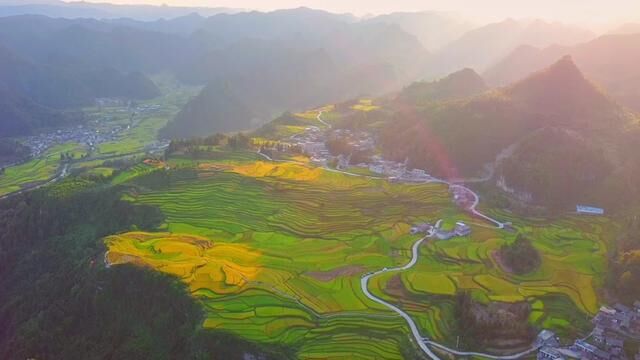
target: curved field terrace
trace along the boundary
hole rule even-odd
[[[253,341],[290,345],[302,359],[400,359],[418,352],[406,323],[398,314],[367,298],[360,288],[360,279],[365,274],[406,264],[411,257],[411,247],[422,235],[410,235],[411,224],[445,219],[445,226],[461,220],[471,225],[473,235],[449,240],[428,239],[420,247],[418,264],[405,271],[379,274],[369,280],[369,289],[373,295],[397,306],[410,315],[425,336],[451,346],[455,345],[454,295],[464,289],[480,301],[529,302],[533,310],[529,321],[537,327],[572,333],[580,330],[572,319],[594,313],[600,304],[595,288],[601,283],[606,264],[603,259],[613,228],[606,219],[566,217],[555,221],[526,222],[509,218],[518,230],[527,234],[542,254],[543,267],[533,273],[523,276],[514,275],[504,269],[493,254],[503,243],[514,240],[515,234],[492,228],[456,209],[444,184],[402,184],[326,171],[303,163],[277,163],[255,160],[255,154],[235,154],[229,158],[195,161],[179,158],[168,159],[166,166],[121,176],[122,181],[131,189],[127,197],[130,201],[157,206],[166,215],[166,223],[155,233],[130,232],[105,238],[109,250],[106,259],[110,264],[133,263],[177,276],[186,283],[207,312],[204,326],[234,333]]]

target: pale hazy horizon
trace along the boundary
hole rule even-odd
[[[539,18],[567,22],[592,24],[621,23],[635,21],[640,21],[640,0],[612,0],[608,1],[598,0],[525,0],[485,0],[481,2],[473,0],[397,0],[392,2],[385,0],[228,0],[91,0],[88,2],[105,2],[117,4],[137,4],[183,6],[223,7],[258,10],[263,11],[301,7],[307,7],[339,13],[350,13],[360,16],[371,14],[375,15],[394,12],[437,11],[455,12],[471,19],[475,18],[484,21],[491,21],[509,17],[522,18]]]

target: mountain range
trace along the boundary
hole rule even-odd
[[[189,117],[177,116],[178,125],[170,125],[163,133],[169,136],[188,136],[204,131],[213,132],[245,129],[258,122],[270,120],[273,115],[292,108],[298,109],[344,99],[362,93],[379,94],[398,88],[420,76],[429,54],[415,37],[393,24],[357,22],[352,16],[301,8],[262,13],[219,14],[206,19],[196,14],[170,20],[144,22],[128,19],[101,21],[93,19],[69,19],[30,15],[0,18],[0,44],[38,69],[47,68],[45,72],[31,71],[38,74],[53,74],[64,77],[55,81],[36,81],[37,86],[24,93],[37,102],[50,106],[78,106],[95,97],[119,97],[147,98],[156,94],[146,76],[158,73],[170,73],[183,82],[210,87],[200,95],[221,98],[207,100],[222,107],[232,103],[242,104],[250,111],[236,113],[230,109],[216,108],[214,113],[198,111],[198,99],[188,106]],[[112,74],[109,78],[118,80],[121,86],[104,85],[99,88],[120,89],[120,93],[87,89],[85,78],[94,83],[108,70]],[[59,93],[49,91],[50,87],[67,89]],[[234,101],[224,101],[231,93],[238,98]],[[223,119],[217,117],[216,112],[228,115]],[[70,97],[60,99],[66,93]]]
[[[429,73],[435,76],[439,76],[468,67],[483,73],[486,69],[518,47],[524,45],[542,47],[552,45],[572,45],[593,39],[596,35],[589,31],[578,27],[560,23],[537,20],[530,21],[508,19],[501,22],[493,23],[471,30],[447,45],[438,52],[430,64]]]
[[[197,13],[203,16],[211,16],[220,13],[228,13],[240,11],[236,9],[226,8],[165,6],[137,5],[111,4],[106,2],[100,3],[94,3],[82,1],[67,2],[55,0],[31,0],[27,2],[20,0],[1,0],[0,5],[0,16],[33,15],[41,15],[59,18],[81,18],[114,19],[127,18],[145,21],[152,21],[173,18],[188,15],[192,13]]]
[[[38,128],[59,126],[77,121],[81,118],[76,111],[70,112],[64,110],[90,104],[95,98],[108,97],[123,97],[137,99],[153,98],[159,94],[158,87],[140,72],[123,73],[111,68],[78,68],[35,62],[15,53],[7,48],[0,46],[0,91],[2,98],[0,105],[0,137],[28,135]]]
[[[348,15],[336,15],[302,8],[268,13],[258,13],[219,15],[207,19],[193,35],[202,41],[202,48],[211,48],[210,52],[198,58],[207,60],[188,66],[180,78],[187,81],[203,79],[220,83],[209,86],[220,89],[222,83],[233,84],[239,88],[223,94],[252,94],[244,99],[237,98],[229,103],[243,104],[242,116],[221,118],[214,112],[196,110],[197,104],[189,104],[189,116],[180,115],[175,119],[178,124],[169,126],[164,136],[184,136],[197,122],[199,130],[209,122],[209,132],[245,129],[270,119],[274,114],[346,99],[359,94],[377,95],[397,89],[417,79],[438,77],[447,69],[458,70],[464,67],[461,58],[473,68],[479,68],[499,59],[520,43],[543,44],[560,43],[573,44],[594,36],[590,32],[564,25],[539,21],[509,21],[485,26],[463,33],[472,26],[453,17],[432,13],[405,14],[400,13],[359,21]],[[301,69],[303,64],[310,64],[307,69],[321,76],[300,71],[294,80],[277,69]],[[286,93],[278,102],[263,86],[279,90],[296,88],[295,94]],[[254,46],[263,62],[258,67],[248,59],[251,54],[246,48]],[[440,39],[443,43],[432,42],[435,33],[428,30],[439,27],[448,29]],[[279,48],[282,54],[287,54],[287,47],[296,49],[293,55],[274,56],[272,52],[259,47]],[[218,102],[214,98],[219,92],[209,90],[204,95],[210,96],[209,103]],[[314,61],[302,54],[316,54],[323,61]],[[248,78],[253,79],[252,86],[241,85]],[[288,59],[296,59],[296,66],[287,63]],[[461,33],[465,34],[459,40],[452,40]],[[300,84],[315,84],[312,89]],[[200,99],[199,104],[208,103]],[[227,47],[218,44],[232,44]]]
[[[397,99],[401,102],[405,103],[409,103],[415,106],[427,105],[434,102],[464,98],[479,94],[490,89],[482,78],[473,69],[466,68],[435,81],[423,81],[415,82],[403,89],[399,94]]]
[[[605,35],[593,40],[572,47],[554,46],[543,48],[524,46],[518,48],[483,74],[489,83],[493,85],[503,85],[532,72],[542,69],[554,62],[558,57],[569,54],[584,73],[609,93],[620,103],[636,110],[640,110],[640,66],[640,32],[629,34]]]
[[[427,11],[425,12],[399,12],[376,16],[364,21],[367,23],[384,23],[398,26],[405,32],[414,36],[420,41],[423,46],[431,52],[437,51],[448,44],[456,40],[469,31],[475,29],[477,25],[455,14],[449,13]]]
[[[629,203],[628,193],[638,194],[639,187],[628,179],[640,173],[640,162],[634,156],[640,148],[640,130],[637,117],[619,105],[584,76],[568,55],[547,68],[505,87],[462,99],[431,103],[421,107],[401,107],[388,120],[386,128],[380,134],[384,152],[388,157],[400,160],[408,159],[411,166],[423,168],[436,175],[452,179],[467,178],[488,178],[497,187],[523,201],[565,210],[580,202],[602,204],[615,208]]]
[[[601,54],[601,61],[589,66],[590,56],[577,51],[570,52],[581,68],[618,101],[631,106],[637,96],[633,89],[633,79],[623,79],[622,71],[616,71],[619,62],[630,68],[637,49],[633,45],[633,35],[610,35],[587,42],[595,35],[582,29],[557,23],[512,20],[476,27],[448,13],[398,13],[365,19],[304,8],[268,12],[194,13],[175,18],[141,22],[133,18],[87,19],[54,18],[36,15],[0,17],[0,62],[20,59],[0,75],[0,83],[21,97],[48,108],[68,109],[88,104],[97,97],[121,97],[144,99],[156,96],[158,91],[148,76],[167,72],[183,83],[203,85],[205,90],[187,106],[163,132],[166,137],[199,135],[221,131],[236,131],[255,127],[288,110],[299,110],[364,95],[376,96],[401,89],[404,85],[423,79],[435,79],[464,68],[481,71],[503,58],[512,50],[541,52],[543,60],[535,61],[536,55],[509,66],[509,58],[483,73],[487,84],[494,86],[513,81],[549,64],[564,54],[567,49],[580,49],[587,43],[608,53],[620,53],[615,62]],[[436,84],[420,81],[404,92],[443,93]],[[470,95],[486,89],[477,80],[465,95]],[[564,50],[533,50],[533,46],[543,47],[552,44],[561,44],[547,48]],[[630,40],[622,45],[617,38],[629,36]],[[454,94],[462,90],[451,88]]]

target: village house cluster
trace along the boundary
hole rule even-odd
[[[291,139],[295,141],[295,144],[299,146],[305,154],[309,156],[312,163],[321,166],[326,166],[331,157],[331,155],[325,143],[324,131],[318,127],[314,126],[307,127],[303,133],[294,135]]]
[[[447,240],[456,237],[462,237],[469,236],[472,231],[471,227],[463,222],[459,221],[455,225],[453,229],[449,230],[445,230],[441,227],[435,228],[435,226],[428,223],[421,223],[414,225],[410,230],[411,235],[421,234],[427,234],[435,230],[435,235],[438,239],[443,240]]]
[[[473,205],[475,199],[473,195],[467,188],[457,185],[450,185],[449,190],[453,197],[453,199],[456,205],[462,208],[468,208]]]
[[[640,301],[635,301],[633,308],[618,303],[612,307],[603,306],[593,320],[594,328],[591,334],[586,338],[576,340],[571,346],[562,347],[558,344],[548,343],[541,347],[537,355],[538,360],[586,359],[591,360],[625,360],[629,359],[624,350],[625,340],[629,338],[636,340],[640,339]],[[638,353],[633,360],[640,360],[640,353]]]
[[[96,118],[92,119],[85,124],[67,127],[27,137],[21,140],[23,144],[31,149],[31,157],[34,158],[41,155],[54,146],[61,144],[72,142],[85,145],[90,151],[94,151],[97,145],[107,142],[116,141],[122,132],[136,126],[142,119],[137,115],[141,114],[150,115],[159,112],[162,108],[160,104],[138,105],[134,107],[130,101],[115,99],[96,99],[96,104],[106,107],[109,106],[123,106],[114,110],[115,112],[122,113],[130,113],[131,117],[128,125],[113,123],[114,116],[101,114]]]
[[[436,233],[436,237],[441,240],[447,240],[456,237],[463,237],[471,235],[471,228],[466,224],[462,222],[457,222],[452,230],[446,231],[442,229],[438,229]]]
[[[369,133],[362,131],[354,131],[347,129],[339,129],[327,131],[315,126],[306,127],[305,133],[295,135],[291,138],[303,151],[310,158],[312,163],[319,166],[327,166],[334,163],[337,170],[345,170],[352,166],[367,169],[372,173],[387,176],[391,182],[423,182],[431,180],[431,176],[421,169],[407,169],[407,162],[401,162],[386,160],[381,156],[376,154],[371,156],[367,161],[354,162],[352,156],[344,154],[333,156],[329,150],[326,142],[331,138],[339,138],[345,141],[354,152],[368,152],[375,153],[376,145],[375,138]]]
[[[123,130],[122,126],[115,126],[107,131],[95,130],[83,125],[75,126],[27,137],[21,142],[31,149],[31,156],[34,158],[41,155],[52,147],[62,143],[75,142],[81,144],[85,144],[89,149],[93,150],[97,144],[116,140],[119,133]]]

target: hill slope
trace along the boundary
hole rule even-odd
[[[38,104],[29,99],[16,94],[11,91],[0,88],[0,138],[4,137],[19,136],[32,134],[35,129],[46,127],[53,127],[71,123],[75,120],[80,120],[77,116],[74,117]]]
[[[403,89],[398,96],[398,101],[409,103],[415,105],[423,105],[431,102],[464,98],[479,94],[488,90],[488,88],[484,81],[476,72],[471,69],[464,69],[446,77],[436,81],[430,82],[424,81],[420,82],[416,82]]]
[[[435,12],[398,12],[374,17],[365,21],[367,23],[381,23],[397,25],[405,32],[418,38],[424,47],[431,51],[437,50],[460,37],[465,33],[475,28],[472,24],[451,14]]]
[[[640,111],[640,92],[636,89],[640,88],[640,69],[637,65],[640,61],[640,33],[635,34],[607,35],[585,43],[570,47],[553,46],[542,49],[531,47],[523,47],[519,48],[485,72],[484,76],[491,85],[503,85],[523,77],[528,74],[548,66],[561,56],[570,54],[582,71],[591,79],[604,87],[611,96],[624,105]]]
[[[34,60],[32,56],[8,48],[0,44],[0,85],[23,97],[27,97],[38,103],[48,106],[62,108],[90,104],[95,98],[104,97],[121,97],[135,99],[148,99],[159,95],[159,90],[147,77],[138,72],[125,73],[111,67],[89,66],[85,67],[73,62],[59,64],[45,57]]]
[[[147,24],[131,20],[53,19],[41,16],[20,16],[0,18],[0,42],[34,66],[29,72],[14,79],[11,87],[38,103],[52,107],[79,106],[96,97],[122,97],[147,98],[157,95],[156,90],[142,74],[169,73],[186,83],[212,86],[202,97],[210,96],[209,102],[220,107],[226,106],[229,94],[218,91],[223,83],[238,100],[228,102],[230,109],[194,105],[189,108],[190,117],[178,116],[175,120],[182,124],[170,125],[164,133],[168,136],[203,135],[195,130],[212,132],[244,130],[257,124],[246,118],[247,113],[266,121],[285,110],[295,110],[342,100],[365,93],[373,95],[395,90],[420,76],[430,55],[415,37],[393,24],[357,22],[353,17],[304,8],[288,10],[215,15],[209,18],[190,16],[170,21],[159,21]],[[229,117],[238,116],[233,120],[219,120],[219,113]],[[221,99],[213,99],[219,92]]]
[[[518,21],[509,19],[502,22],[490,24],[470,31],[438,52],[430,67],[430,71],[436,75],[449,73],[462,68],[469,67],[481,72],[505,56],[518,47],[524,45],[539,46],[548,46],[552,44],[571,45],[587,41],[595,37],[591,32],[571,26],[558,23],[551,23],[540,20],[528,21]]]
[[[416,38],[402,31],[398,26],[381,23],[350,23],[350,18],[307,9],[295,9],[286,11],[217,16],[209,19],[203,31],[219,38],[221,45],[179,70],[181,79],[194,82],[206,78],[209,88],[189,106],[189,117],[182,113],[163,132],[165,136],[185,136],[224,131],[248,130],[269,121],[276,115],[288,110],[300,110],[365,94],[374,95],[398,89],[403,85],[417,77],[429,55]],[[237,34],[230,30],[242,25],[252,21],[251,26]],[[214,98],[219,94],[228,101]],[[243,33],[247,38],[237,40]],[[229,92],[221,91],[223,84]],[[229,93],[233,94],[233,100],[228,99]],[[199,38],[204,35],[200,33],[195,35]]]
[[[170,123],[162,130],[161,135],[168,138],[185,137],[189,137],[195,134],[208,134],[211,130],[212,123],[217,124],[216,129],[221,132],[227,132],[242,128],[250,127],[251,122],[260,115],[253,112],[245,102],[245,98],[240,94],[236,93],[227,83],[215,82],[209,85],[195,98],[186,105],[177,115],[174,121]]]
[[[638,128],[637,119],[620,107],[585,78],[569,57],[564,57],[550,67],[508,87],[463,100],[445,103],[438,103],[416,112],[403,111],[382,133],[383,150],[387,156],[400,160],[407,158],[412,166],[423,168],[437,175],[454,178],[482,175],[492,165],[498,165],[496,180],[528,201],[556,207],[567,207],[582,196],[609,203],[604,195],[613,193],[618,181],[610,175],[619,171],[623,163],[629,169],[635,168],[639,162],[628,155],[630,150],[621,148],[621,144],[640,143],[640,139],[632,129]],[[574,191],[556,202],[548,194],[560,194],[572,184]],[[544,174],[548,180],[532,179],[524,174]],[[560,169],[572,169],[570,176],[563,176]],[[499,157],[505,161],[494,164]],[[601,191],[605,187],[610,191]]]

